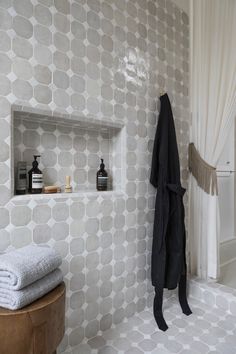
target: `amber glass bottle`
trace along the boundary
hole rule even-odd
[[[41,156],[39,155],[34,155],[34,160],[32,164],[33,167],[32,168],[28,173],[29,177],[29,193],[35,194],[42,193],[43,183],[43,175],[41,171],[38,167],[38,163],[37,158]]]
[[[97,175],[97,190],[100,191],[106,191],[108,188],[108,175],[105,169],[105,166],[103,162],[103,159],[101,159],[100,169],[98,170]]]

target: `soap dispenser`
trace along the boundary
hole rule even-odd
[[[32,168],[28,173],[29,177],[29,193],[36,194],[42,193],[43,185],[43,175],[41,171],[38,167],[38,163],[37,158],[41,156],[39,155],[34,155],[34,160],[32,164],[33,167]]]
[[[105,166],[103,162],[105,160],[101,159],[100,169],[98,170],[97,175],[97,190],[100,191],[106,191],[108,187],[108,175],[105,169]]]

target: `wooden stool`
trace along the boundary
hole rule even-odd
[[[28,306],[22,309],[14,311],[0,308],[0,354],[49,354],[56,353],[56,350],[63,337],[65,329],[65,284],[63,283],[52,291]]]

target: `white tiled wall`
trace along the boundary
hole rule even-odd
[[[20,0],[0,0],[0,252],[31,243],[47,243],[58,250],[63,258],[63,270],[67,287],[66,334],[60,350],[77,345],[85,336],[93,337],[99,329],[104,330],[141,310],[152,301],[152,288],[150,284],[150,257],[154,200],[155,192],[149,183],[151,156],[159,106],[158,98],[160,89],[168,92],[173,107],[179,147],[183,185],[187,187],[187,152],[189,125],[188,92],[189,52],[189,34],[188,17],[169,0]],[[11,200],[11,138],[11,107],[14,103],[58,115],[68,114],[77,117],[81,116],[89,123],[90,119],[115,121],[122,120],[126,130],[126,165],[123,172],[125,176],[124,193],[74,195],[69,198],[46,197]]]

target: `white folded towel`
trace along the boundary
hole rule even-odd
[[[52,290],[63,281],[63,277],[62,273],[60,269],[57,269],[52,272],[39,280],[21,290],[16,291],[3,288],[0,288],[0,306],[12,310],[16,310],[21,308],[29,304],[43,296]]]
[[[0,288],[4,288],[13,290],[17,290],[21,289],[43,277],[51,272],[60,266],[62,262],[61,256],[53,249],[48,247],[42,246],[29,245],[20,249],[7,253],[0,255]]]

